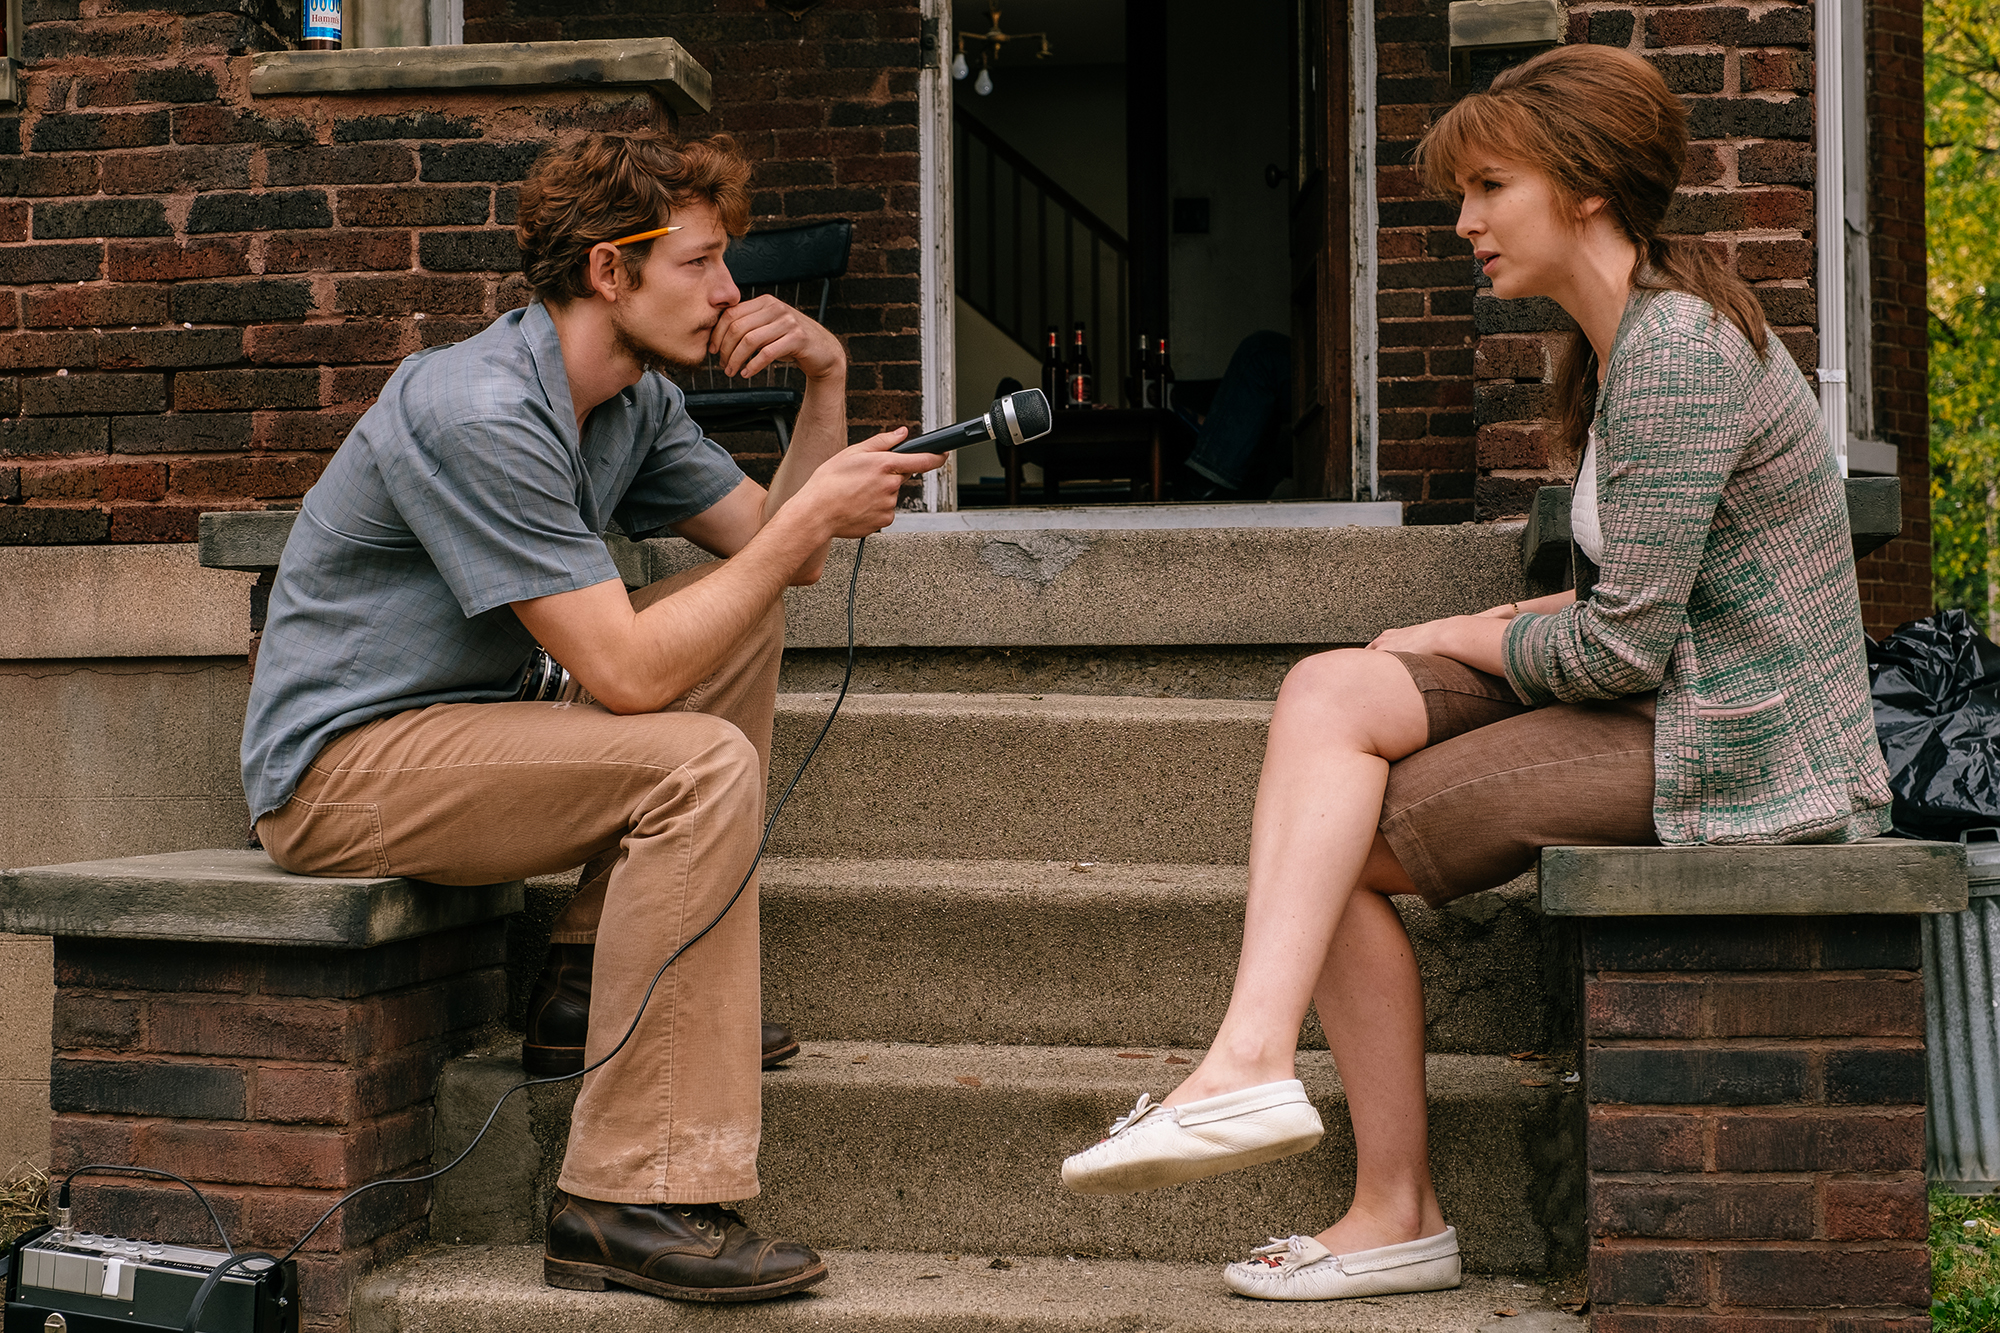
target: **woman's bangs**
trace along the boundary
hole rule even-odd
[[[1436,194],[1452,198],[1462,194],[1460,183],[1465,176],[1500,159],[1540,167],[1546,137],[1537,134],[1531,117],[1510,99],[1484,94],[1471,94],[1449,109],[1429,132],[1418,149],[1419,167],[1426,186]]]

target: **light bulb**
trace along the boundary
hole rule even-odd
[[[975,92],[982,96],[990,94],[993,90],[994,84],[988,70],[982,68],[974,84]]]
[[[969,67],[963,51],[956,54],[951,66],[952,77],[957,80],[962,80],[968,77]]]

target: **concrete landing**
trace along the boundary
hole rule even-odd
[[[751,1306],[706,1306],[662,1300],[634,1292],[583,1293],[551,1289],[541,1283],[539,1246],[445,1248],[412,1258],[378,1275],[356,1300],[352,1333],[636,1333],[688,1329],[813,1330],[817,1333],[1067,1333],[1111,1329],[1137,1333],[1240,1333],[1244,1330],[1315,1330],[1319,1333],[1585,1333],[1586,1320],[1558,1311],[1539,1284],[1474,1275],[1455,1291],[1329,1302],[1258,1302],[1236,1297],[1221,1287],[1218,1264],[1174,1264],[1053,1257],[1005,1257],[1003,1270],[992,1253],[825,1252],[831,1276],[809,1292]]]

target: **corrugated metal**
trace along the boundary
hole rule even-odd
[[[1927,1122],[1928,1174],[1932,1181],[1963,1194],[1982,1194],[2000,1190],[2000,845],[1968,834],[1971,900],[1965,912],[1926,916],[1923,921],[1927,1039],[1930,1082]]]

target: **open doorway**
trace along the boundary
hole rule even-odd
[[[1345,12],[1318,0],[1238,0],[1225,15],[1192,0],[1010,0],[996,18],[985,0],[953,0],[954,46],[965,60],[952,86],[957,415],[982,412],[1004,384],[1041,385],[1049,329],[1067,370],[1079,324],[1093,372],[1093,416],[1062,414],[1046,449],[1015,465],[990,446],[960,454],[958,503],[963,508],[1023,503],[1103,503],[1351,497],[1350,440]],[[1249,406],[1229,396],[1236,467],[1216,466],[1201,431],[1235,360],[1262,369]],[[1127,419],[1144,408],[1164,420]]]

